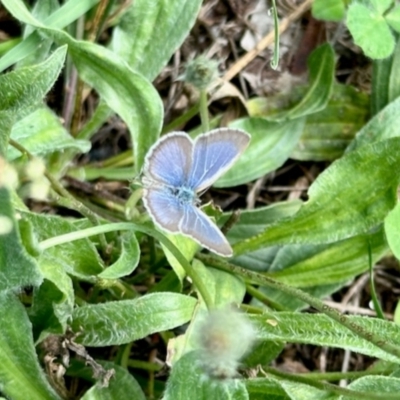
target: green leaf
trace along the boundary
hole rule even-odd
[[[253,378],[244,380],[245,384],[251,400],[266,400],[264,399],[273,400],[288,400],[288,397],[278,382],[272,379],[264,378]]]
[[[154,0],[135,0],[122,18],[117,27],[113,30],[112,45],[113,50],[129,63],[130,67],[144,76],[152,82],[183,42],[195,22],[201,6],[202,0],[170,0],[166,1]]]
[[[200,400],[209,399],[244,400],[249,400],[247,391],[243,381],[234,379],[222,380],[218,380],[207,378],[199,365],[199,355],[195,350],[183,356],[173,367],[167,385],[165,393],[162,400]]]
[[[86,281],[94,281],[96,275],[103,271],[103,264],[94,245],[89,239],[85,238],[47,249],[41,253],[38,261],[40,265],[44,265],[53,264],[62,267],[66,273],[70,274]],[[49,238],[76,231],[76,226],[66,219],[57,216],[43,215],[20,211],[21,216],[31,222],[35,228],[35,232],[39,242]]]
[[[327,21],[332,21],[336,22],[340,21],[344,18],[345,12],[345,5],[343,0],[315,0],[312,5],[312,14],[314,18]]]
[[[42,62],[44,59],[48,57],[53,41],[50,39],[42,39],[40,45],[36,48],[34,52],[25,58],[17,64],[16,68],[19,68]],[[57,11],[60,7],[58,0],[42,0],[35,3],[32,9],[32,15],[40,21],[44,21],[52,14]],[[23,38],[27,39],[35,30],[31,25],[26,25],[23,34]]]
[[[43,98],[53,85],[59,74],[64,62],[66,53],[66,47],[62,47],[55,51],[47,60],[40,64],[30,67],[22,68],[4,75],[0,76],[0,91],[2,94],[0,101],[0,155],[6,154],[11,128],[15,121],[24,117],[36,109]]]
[[[88,305],[75,309],[73,316],[72,329],[80,334],[77,340],[84,345],[96,347],[103,346],[118,345],[131,342],[156,332],[172,329],[185,323],[191,319],[197,300],[191,297],[179,294],[169,293],[153,293],[134,300],[116,301],[103,304]]]
[[[361,148],[363,146],[392,138],[399,137],[400,133],[398,128],[400,123],[400,98],[399,98],[390,103],[369,121],[357,134],[353,141],[346,150],[348,152]]]
[[[84,153],[90,150],[91,145],[89,141],[79,140],[74,139],[63,126],[57,116],[49,109],[42,107],[37,110],[15,124],[11,132],[11,138],[20,144],[29,151],[32,155],[42,156],[57,151],[61,151],[69,148],[73,148]],[[10,161],[22,155],[19,151],[10,146],[8,147],[7,157]]]
[[[369,100],[367,95],[356,90],[350,86],[340,85],[336,84],[334,88],[332,95],[325,109],[308,116],[300,139],[290,157],[299,160],[311,160],[315,161],[332,160],[340,157],[346,148],[353,139],[357,131],[365,124],[369,111]]]
[[[332,48],[329,44],[324,44],[312,52],[308,59],[309,77],[310,85],[308,90],[301,101],[295,106],[291,110],[276,114],[267,118],[270,120],[281,121],[288,119],[294,119],[314,113],[325,108],[330,97],[334,81],[335,59],[335,54]]]
[[[147,400],[140,386],[127,369],[123,368],[116,364],[109,362],[101,362],[105,369],[109,370],[113,369],[115,372],[114,376],[110,379],[108,387],[102,387],[98,384],[89,389],[80,400],[114,400],[126,398],[129,393],[129,399],[140,400]]]
[[[59,44],[67,44],[70,55],[78,71],[80,78],[95,88],[111,109],[118,113],[128,126],[133,140],[136,173],[138,174],[141,170],[145,155],[148,150],[157,139],[161,130],[163,115],[163,105],[158,93],[152,85],[141,75],[129,68],[122,58],[104,47],[88,42],[75,40],[65,32],[55,29],[50,29],[34,19],[27,9],[20,3],[18,9],[11,7],[7,0],[7,7],[19,21],[38,27],[42,32],[51,37]]]
[[[382,395],[383,399],[385,393],[398,394],[400,391],[400,379],[395,377],[385,376],[364,376],[352,382],[348,385],[348,389],[374,394]],[[343,396],[341,400],[358,400],[360,396]]]
[[[368,0],[379,14],[382,14],[392,5],[393,1],[394,0]]]
[[[12,294],[0,293],[0,319],[8,322],[2,324],[2,328],[0,331],[0,373],[1,391],[9,398],[16,400],[36,399],[45,400],[61,400],[50,386],[39,364],[32,337],[31,325],[26,313],[25,309],[16,297]]]
[[[69,0],[61,7],[43,22],[46,26],[61,29],[68,25],[80,17],[101,0]],[[43,38],[38,32],[34,32],[4,55],[0,60],[0,72],[28,56],[37,51],[40,46],[43,42]],[[1,0],[4,7],[8,9],[11,14],[16,15],[23,13],[25,16],[27,11],[24,3],[20,0]]]
[[[385,219],[384,223],[385,231],[388,243],[391,250],[397,259],[400,259],[400,203],[398,203],[394,209],[389,213]]]
[[[125,276],[130,275],[136,268],[139,262],[140,258],[140,250],[138,242],[134,231],[130,231],[132,232],[127,232],[121,236],[121,245],[122,247],[120,256],[116,262],[115,262],[98,275],[99,278],[108,279],[118,279]]]
[[[345,349],[388,361],[399,362],[398,358],[384,351],[362,338],[358,336],[347,328],[323,314],[309,314],[294,312],[272,312],[264,311],[262,315],[253,315],[249,316],[252,323],[257,327],[258,339],[263,340],[278,340],[293,343],[303,343]],[[399,334],[400,327],[391,322],[380,319],[357,316],[349,316],[348,318],[368,331],[379,332],[382,340],[393,344],[400,345]]]
[[[379,260],[388,253],[388,248],[383,229],[379,229],[378,231],[370,234],[360,235],[335,243],[327,245],[288,245],[279,250],[270,268],[271,271],[270,276],[277,280],[290,285],[298,287],[308,287],[345,282],[364,272],[368,271],[369,266],[368,251],[368,246],[370,243],[372,254],[372,260],[373,264]]]
[[[0,292],[4,291],[8,292],[28,286],[37,286],[42,282],[43,278],[36,262],[26,251],[22,244],[14,214],[11,204],[10,194],[4,187],[0,187]]]
[[[387,22],[396,32],[400,32],[400,6],[397,6],[386,15],[385,14],[385,18]]]
[[[354,2],[348,7],[347,18],[347,26],[351,33],[356,44],[360,46],[366,55],[374,59],[382,59],[391,55],[393,51],[395,43],[393,35],[389,27],[384,18],[379,11],[374,11],[365,5],[355,2]]]
[[[32,320],[34,336],[37,342],[40,342],[50,334],[64,334],[71,318],[75,299],[72,281],[61,265],[47,260],[41,260],[40,267],[45,279],[41,286],[34,291],[33,303],[29,311],[31,322]]]
[[[381,222],[396,203],[396,193],[399,177],[392,172],[400,169],[400,138],[394,138],[363,146],[356,151],[349,152],[340,159],[336,161],[317,178],[311,186],[308,193],[309,199],[293,217],[283,220],[267,227],[263,233],[233,246],[236,255],[276,244],[305,243],[331,243],[366,232],[374,226]]]
[[[227,235],[228,240],[232,243],[236,243],[263,232],[266,225],[273,223],[280,219],[294,215],[299,209],[302,203],[300,200],[277,203],[271,205],[267,207],[261,207],[254,210],[242,210],[238,223],[234,225]],[[256,251],[249,253],[233,257],[233,262],[237,265],[257,271],[268,271],[276,255],[279,250],[278,246],[264,247]],[[228,219],[230,214],[224,217]]]
[[[220,178],[214,185],[216,187],[230,187],[249,182],[279,168],[289,157],[297,143],[303,130],[304,124],[304,119],[300,118],[283,122],[274,122],[259,118],[246,118],[235,121],[229,127],[242,129],[251,135],[251,140],[249,146],[231,169]]]

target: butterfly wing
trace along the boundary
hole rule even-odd
[[[193,142],[188,135],[183,132],[174,132],[164,136],[160,140],[155,143],[146,156],[144,168],[145,180],[162,183],[169,186],[177,187],[182,185],[186,180],[191,170]]]
[[[179,232],[180,230],[179,226],[184,216],[184,209],[175,196],[169,192],[167,188],[163,187],[150,187],[143,190],[143,200],[145,207],[152,218],[156,225],[170,232],[175,233]]]
[[[206,134],[201,135],[197,137],[194,143],[193,154],[193,159],[189,176],[189,186],[199,192],[210,186],[231,167],[246,148],[250,140],[250,136],[243,131],[237,129],[223,128],[213,130]]]
[[[179,227],[182,233],[192,238],[202,246],[224,257],[230,257],[233,253],[230,245],[223,234],[218,228],[208,217],[204,212],[190,204],[184,205],[184,214]]]

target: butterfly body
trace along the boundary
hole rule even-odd
[[[199,203],[198,195],[211,185],[225,172],[230,168],[247,146],[250,139],[248,134],[240,130],[225,128],[221,128],[199,136],[193,141],[185,132],[173,132],[164,136],[154,144],[146,156],[145,161],[143,182],[144,186],[143,202],[146,208],[156,225],[165,230],[174,233],[182,233],[192,238],[204,247],[218,254],[225,256],[232,256],[232,249],[224,236],[217,227],[201,210],[196,207]]]

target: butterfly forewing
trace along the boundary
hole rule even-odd
[[[146,178],[156,182],[162,183],[169,186],[178,187],[184,184],[191,169],[191,162],[193,143],[191,139],[183,132],[175,132],[161,138],[150,150],[146,157],[144,170]]]
[[[230,168],[247,147],[250,137],[247,133],[236,129],[224,128],[211,131],[207,134],[201,135],[195,140],[193,151],[193,158],[192,165],[189,177],[189,186],[198,192],[203,190],[210,186]]]

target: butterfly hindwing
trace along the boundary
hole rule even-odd
[[[179,226],[184,215],[184,211],[182,206],[176,197],[171,194],[166,188],[160,187],[151,187],[144,190],[143,198],[145,206],[154,221],[162,228],[170,232],[176,233],[179,232]]]
[[[188,235],[196,241],[202,246],[214,252],[223,256],[228,257],[232,255],[232,249],[225,237],[219,229],[204,212],[192,205],[187,205],[184,209],[184,215],[180,224],[180,231],[184,234]]]

